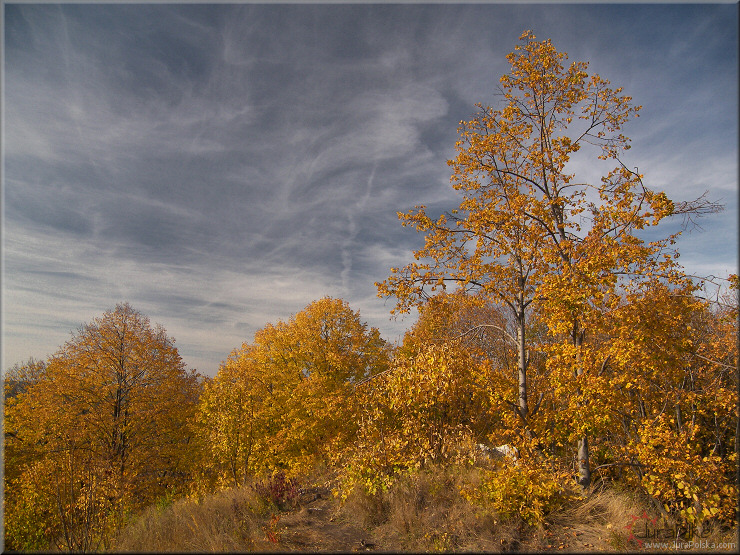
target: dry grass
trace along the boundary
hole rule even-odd
[[[525,545],[526,549],[539,551],[552,549],[571,551],[616,551],[633,550],[637,545],[629,542],[627,526],[632,522],[632,515],[642,515],[646,508],[645,503],[631,497],[626,493],[613,490],[606,490],[594,493],[584,499],[571,504],[549,515],[544,525],[538,527],[528,539]]]
[[[678,540],[682,543],[677,550],[673,539],[644,538],[645,529],[654,534],[658,528],[665,534],[677,528],[675,521],[662,519],[646,500],[630,491],[615,489],[606,489],[593,492],[585,498],[549,515],[544,525],[534,529],[521,546],[524,551],[544,551],[555,550],[567,552],[602,551],[633,552],[660,552],[694,550],[705,551],[737,551],[737,528],[729,529],[710,526],[701,538],[693,538],[693,543],[687,546],[688,540]]]
[[[347,500],[342,510],[343,514],[350,514],[371,528],[372,541],[382,550],[424,552],[466,551],[471,552],[497,552],[515,550],[519,542],[519,522],[503,522],[470,502],[461,493],[462,486],[474,487],[480,483],[481,475],[480,470],[474,468],[454,467],[450,468],[433,468],[402,478],[386,493],[373,496],[354,491]]]
[[[337,552],[370,551],[401,552],[459,552],[550,551],[573,552],[606,551],[676,551],[666,546],[662,549],[643,545],[630,536],[629,525],[646,514],[649,519],[657,517],[645,501],[630,491],[607,489],[595,492],[548,515],[544,523],[536,527],[529,526],[519,517],[504,519],[468,500],[460,491],[480,485],[483,474],[479,468],[439,467],[424,470],[401,478],[386,492],[371,496],[355,490],[342,505],[331,493],[326,476],[305,489],[293,510],[281,512],[261,498],[252,487],[225,491],[199,501],[181,500],[166,508],[151,508],[118,535],[111,551],[146,552],[251,552],[282,551]],[[695,543],[693,549],[736,551],[737,529],[712,528],[706,531],[701,544]]]
[[[132,524],[121,531],[112,547],[112,551],[131,552],[226,552],[267,551],[274,547],[266,538],[265,529],[268,525],[270,516],[267,506],[250,487],[226,491],[207,497],[200,502],[183,498],[165,509],[151,507]]]

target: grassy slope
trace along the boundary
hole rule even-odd
[[[397,482],[395,486],[380,496],[353,494],[342,504],[331,494],[330,483],[325,480],[305,488],[292,506],[280,510],[259,496],[252,487],[224,491],[198,501],[180,500],[165,508],[152,507],[121,533],[113,546],[114,551],[226,552],[313,551],[330,552],[379,551],[400,552],[460,551],[487,552],[520,551],[648,551],[629,538],[632,517],[652,513],[647,505],[629,493],[612,490],[601,491],[550,514],[541,526],[532,527],[517,519],[502,520],[467,501],[460,493],[460,486],[474,485],[480,476],[476,469],[439,469]],[[737,542],[736,530],[715,532],[704,540],[712,543]]]

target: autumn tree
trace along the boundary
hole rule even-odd
[[[510,366],[511,356],[511,338],[507,335],[510,324],[500,306],[462,292],[448,293],[444,291],[432,296],[423,304],[418,307],[419,315],[417,321],[405,334],[398,355],[409,356],[430,343],[447,343],[458,342],[478,359],[496,360],[497,366],[506,367]]]
[[[395,357],[388,371],[358,383],[354,395],[362,409],[358,412],[359,428],[355,441],[343,457],[342,474],[344,495],[359,487],[372,494],[388,487],[402,472],[416,470],[431,464],[465,464],[474,457],[476,444],[484,439],[497,416],[490,412],[490,394],[482,385],[491,380],[488,366],[465,349],[460,342],[420,343],[417,348]]]
[[[172,340],[161,326],[151,327],[148,318],[126,304],[118,304],[115,309],[85,325],[53,356],[27,389],[9,400],[6,406],[7,460],[10,482],[6,481],[6,527],[9,544],[22,549],[29,538],[39,540],[39,534],[59,547],[77,551],[97,550],[104,545],[112,529],[121,523],[125,513],[146,506],[167,492],[176,492],[188,478],[184,463],[188,440],[184,425],[194,409],[199,389],[196,373],[187,371]]]
[[[511,373],[511,368],[516,366],[517,356],[517,340],[510,332],[513,327],[511,317],[500,304],[493,303],[485,297],[459,290],[453,293],[440,292],[418,307],[419,319],[405,335],[396,356],[411,358],[431,345],[449,345],[470,355],[469,360],[476,364],[483,364],[488,368],[485,373],[477,372],[477,380],[469,383],[485,390],[489,398],[489,424],[485,426],[485,434],[476,433],[477,440],[491,445],[510,444],[519,445],[521,441],[518,433],[521,423],[517,411],[501,411],[501,405],[516,408],[516,404],[510,393],[517,388],[516,376]],[[544,377],[545,358],[536,350],[528,350],[529,390],[537,399],[529,415],[536,414],[548,385]],[[530,320],[527,324],[527,335],[530,345],[541,346],[548,341],[545,328]],[[482,423],[487,419],[482,415],[477,415],[477,420]]]
[[[262,373],[252,357],[254,347],[245,343],[242,348],[234,350],[221,365],[215,377],[204,385],[204,390],[199,402],[196,419],[198,440],[204,445],[200,489],[206,491],[215,488],[244,486],[250,478],[261,470],[260,466],[270,457],[270,436],[276,430],[275,422],[270,419],[268,410],[270,393],[263,379]]]
[[[379,331],[361,322],[360,315],[340,299],[324,298],[312,303],[286,321],[267,325],[256,333],[253,344],[245,344],[233,352],[204,392],[199,408],[199,420],[211,449],[212,459],[222,486],[241,484],[250,476],[269,470],[282,469],[294,474],[306,471],[318,463],[331,464],[352,438],[356,430],[355,406],[352,399],[353,384],[388,367],[391,353],[390,347],[380,336]]]
[[[394,268],[389,279],[377,285],[381,296],[395,295],[399,312],[424,302],[435,292],[451,284],[502,306],[510,315],[511,327],[505,334],[515,346],[517,386],[511,405],[525,434],[535,441],[529,377],[532,344],[527,335],[529,322],[535,314],[554,340],[548,348],[548,371],[575,385],[569,413],[574,419],[568,425],[579,430],[577,455],[579,482],[586,487],[590,482],[588,430],[592,425],[581,418],[588,395],[578,387],[588,369],[584,364],[583,353],[590,328],[596,326],[602,312],[618,301],[623,287],[638,290],[642,283],[659,280],[689,292],[693,285],[679,272],[670,250],[676,236],[650,242],[641,239],[641,231],[680,211],[701,209],[701,203],[676,205],[663,194],[645,187],[642,175],[628,168],[620,159],[630,145],[621,128],[641,110],[630,98],[597,74],[589,75],[587,62],[574,62],[566,66],[567,54],[557,51],[550,40],[540,41],[528,30],[508,58],[512,69],[500,79],[500,108],[478,105],[479,112],[469,121],[461,123],[456,157],[450,161],[453,188],[463,196],[458,208],[433,220],[422,206],[398,215],[404,224],[426,234],[424,247],[414,252],[416,261],[401,269]],[[571,168],[586,159],[594,169],[601,168],[603,177],[596,183],[580,182]]]

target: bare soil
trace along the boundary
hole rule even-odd
[[[297,510],[279,515],[279,520],[272,519],[276,535],[272,536],[276,549],[282,551],[325,552],[345,552],[379,550],[379,547],[370,538],[369,532],[350,520],[337,509],[338,504],[328,487],[315,487],[305,490],[299,499]]]

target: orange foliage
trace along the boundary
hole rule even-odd
[[[199,388],[196,374],[186,371],[173,342],[161,327],[152,328],[146,318],[125,303],[86,325],[54,355],[25,391],[8,400],[6,407],[6,429],[13,433],[6,450],[9,482],[6,486],[10,504],[5,518],[11,545],[18,547],[42,540],[37,531],[42,530],[46,542],[54,541],[61,547],[74,550],[92,549],[106,538],[114,524],[120,524],[125,511],[146,506],[167,492],[182,487],[187,480],[187,434],[182,432],[195,406]],[[23,497],[33,496],[33,503]]]

